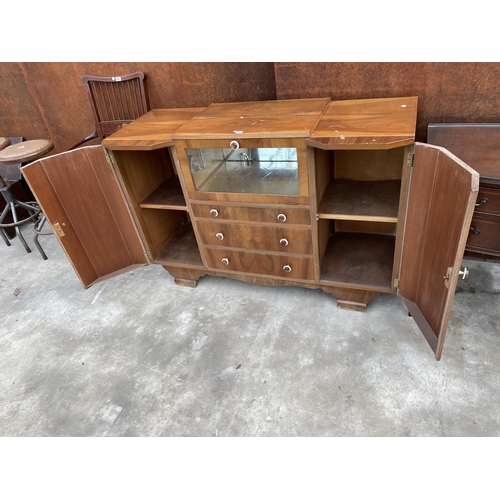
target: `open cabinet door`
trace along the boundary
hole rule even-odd
[[[410,174],[410,182],[399,279],[399,294],[433,350],[438,361],[440,358],[461,264],[479,186],[479,174],[459,159],[443,148],[426,144],[415,143],[413,167]]]
[[[143,245],[112,168],[107,161],[102,146],[90,146],[41,159],[22,168],[22,173],[46,216],[83,285],[86,288],[97,282],[148,263]]]

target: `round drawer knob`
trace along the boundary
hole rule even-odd
[[[280,238],[280,245],[284,246],[288,246],[289,243],[287,239],[286,238],[282,238],[281,240]]]
[[[280,214],[277,216],[277,220],[280,222],[285,222],[286,220],[287,219],[285,214]]]
[[[223,240],[224,238],[224,237],[223,233],[218,233],[215,235],[218,240]]]
[[[290,265],[285,265],[284,267],[283,265],[283,270],[288,273],[291,272],[292,269]]]
[[[219,214],[217,210],[215,209],[211,209],[210,211],[210,215],[213,217],[218,217]]]
[[[230,142],[230,148],[234,150],[240,149],[238,148],[240,147],[238,142],[234,140]]]
[[[227,265],[225,266],[229,265],[229,259],[227,258],[222,258],[221,262],[225,265]]]

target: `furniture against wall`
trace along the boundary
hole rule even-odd
[[[449,124],[437,124],[433,123],[428,125],[428,143],[445,147],[451,152],[462,159],[480,174],[480,186],[466,247],[467,255],[471,256],[497,259],[500,258],[500,124],[467,124],[463,123]]]
[[[145,83],[146,75],[140,71],[122,76],[103,77],[86,75],[82,77],[93,113],[96,127],[92,133],[70,148],[70,151],[93,139],[99,138],[101,141],[124,125],[129,123],[140,117],[149,111],[149,103]]]
[[[164,266],[180,285],[194,286],[202,275],[224,276],[266,285],[289,285],[323,289],[337,299],[339,306],[361,310],[380,293],[392,293],[401,296],[439,360],[478,189],[479,174],[443,148],[414,142],[417,97],[402,98],[330,102],[329,98],[221,104],[200,108],[153,110],[103,141],[104,147],[89,147],[43,159],[23,168],[23,173],[53,226],[84,287],[133,267],[154,263]]]

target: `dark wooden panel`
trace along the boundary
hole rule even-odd
[[[147,77],[146,81],[151,109],[163,108],[207,106],[213,102],[231,102],[276,99],[274,63],[146,63],[124,62],[120,63],[64,62],[60,63],[24,62],[20,63],[1,63],[0,68],[0,105],[3,133],[8,136],[24,136],[26,140],[44,138],[52,140],[55,146],[54,153],[63,151],[94,131],[94,122],[90,105],[81,79],[82,75],[107,76],[123,75],[143,70]]]
[[[444,147],[452,153],[464,161],[478,172],[482,177],[495,178],[500,178],[500,124],[465,124],[461,123],[449,124],[430,124],[428,128],[428,133],[427,142]]]
[[[490,253],[493,255],[500,256],[500,219],[489,219],[478,217],[473,217],[471,224],[471,229],[467,243],[467,249],[472,251],[479,252]]]
[[[357,285],[364,285],[379,288],[384,288],[389,292],[391,288],[393,261],[394,260],[395,240],[394,236],[377,234],[347,233],[336,232],[330,239],[321,267],[321,282],[336,282]]]
[[[417,306],[426,323],[424,334],[439,359],[451,309],[458,275],[479,185],[479,175],[464,163],[448,154],[446,150],[423,144],[417,144],[415,152],[415,161],[412,171],[404,238],[403,243],[399,294]],[[454,269],[448,280],[443,279],[450,267]],[[429,339],[429,329],[433,332],[435,339]]]
[[[312,254],[312,242],[311,231],[308,229],[302,229],[290,228],[285,226],[280,227],[256,225],[236,224],[220,222],[214,222],[198,221],[197,226],[203,245],[227,247],[244,249],[267,250],[273,252],[277,252],[301,254]],[[218,239],[217,235],[223,238],[222,240]]]
[[[86,288],[99,278],[114,274],[132,266],[147,264],[142,245],[116,180],[106,160],[102,146],[93,146],[45,158],[24,167],[23,173],[40,203],[51,224],[60,223],[64,235],[59,236],[62,245]]]
[[[422,63],[418,62],[382,63],[304,63],[275,63],[277,99],[282,99],[322,97],[330,97],[334,100],[419,96],[416,141],[425,141],[427,125],[431,123],[455,122],[474,123],[489,123],[500,122],[500,63]]]
[[[67,215],[50,182],[39,160],[23,168],[22,172],[29,185],[47,218],[49,224],[52,226],[57,223],[61,224],[65,224],[64,229],[65,236],[58,239],[73,266],[83,285],[87,287],[98,279],[98,275],[95,270],[93,265],[74,228],[69,222]]]

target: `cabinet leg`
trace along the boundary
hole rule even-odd
[[[204,276],[206,273],[203,271],[191,269],[171,267],[167,266],[162,267],[167,271],[174,277],[174,281],[177,285],[181,286],[185,286],[195,288],[200,277]]]
[[[376,292],[353,289],[328,287],[321,287],[324,291],[331,294],[337,301],[337,305],[339,308],[343,308],[360,311],[366,311],[367,304],[380,295],[380,292]]]

